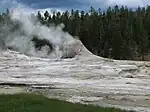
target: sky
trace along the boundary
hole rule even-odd
[[[16,2],[16,0],[4,0],[0,0],[0,7],[1,5],[0,9],[1,11],[6,9],[7,8],[11,7],[17,3],[21,3],[26,5],[35,9],[47,9],[51,8],[64,10],[69,9],[81,9],[86,10],[90,8],[90,6],[92,6],[96,8],[100,8],[104,9],[108,7],[108,6],[121,5],[125,5],[131,8],[136,8],[138,6],[143,6],[150,5],[150,0],[17,0],[19,2]]]
[[[145,5],[150,4],[150,0],[19,0],[26,4],[30,5],[36,8],[47,8],[51,7],[58,8],[80,8],[85,9],[91,7],[89,6],[98,7],[96,8],[101,7],[105,7],[118,4],[119,5],[126,5],[130,7],[135,7],[139,5],[140,6],[141,6]]]

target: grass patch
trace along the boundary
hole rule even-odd
[[[17,94],[13,95],[0,95],[0,112],[130,112],[128,111],[122,111],[118,109],[112,108],[105,108],[93,106],[89,105],[75,104],[67,102],[54,99],[49,99],[45,97],[40,95],[28,94]]]

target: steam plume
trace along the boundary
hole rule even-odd
[[[68,46],[69,48],[69,43],[71,43],[76,40],[71,36],[71,35],[66,32],[65,32],[62,30],[64,26],[63,24],[57,26],[53,26],[47,27],[43,25],[42,25],[37,21],[36,17],[34,17],[28,12],[33,12],[33,9],[26,6],[20,3],[18,3],[14,1],[12,2],[11,0],[12,3],[13,5],[10,11],[10,19],[14,22],[12,23],[7,23],[7,25],[3,25],[2,31],[0,34],[1,41],[2,40],[3,40],[6,47],[8,48],[12,48],[12,49],[28,55],[42,57],[46,57],[51,58],[56,57],[58,58],[63,57],[63,49],[65,46],[65,50]],[[36,49],[33,40],[32,42],[33,36],[35,36],[40,39],[44,39],[48,41],[51,43],[54,49],[50,52],[52,53],[48,53],[50,49],[49,48],[47,45],[44,46],[39,50]],[[16,27],[18,23],[20,27],[14,31],[12,32],[15,23],[16,23]],[[11,1],[8,0],[4,1],[6,2],[0,2],[4,4]],[[1,46],[3,46],[2,43]]]

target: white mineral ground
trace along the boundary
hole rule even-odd
[[[30,92],[41,93],[50,98],[56,98],[72,102],[75,102],[91,104],[103,106],[110,106],[117,107],[125,109],[141,111],[146,112],[150,111],[150,62],[125,61],[107,59],[100,57],[94,55],[87,50],[79,40],[73,47],[70,47],[69,53],[74,51],[77,55],[73,58],[67,59],[48,59],[32,57],[27,56],[20,53],[8,50],[0,52],[0,94],[10,94],[24,92]]]

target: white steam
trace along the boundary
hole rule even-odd
[[[71,35],[66,32],[65,32],[62,30],[64,26],[63,24],[62,24],[58,26],[53,26],[47,27],[43,25],[42,25],[37,21],[36,17],[34,17],[28,12],[32,12],[34,10],[30,8],[29,8],[24,5],[20,4],[16,5],[15,3],[15,5],[10,12],[10,17],[12,21],[16,22],[16,21],[20,23],[22,27],[12,33],[10,30],[11,25],[9,25],[3,26],[3,34],[0,38],[4,38],[4,41],[6,45],[6,47],[10,47],[22,53],[33,56],[55,58],[59,58],[63,56],[63,47],[65,47],[66,48],[68,44],[75,40]],[[41,48],[41,50],[37,50],[35,47],[33,42],[31,41],[34,35],[41,39],[45,39],[47,40],[53,45],[54,49],[50,54],[48,54],[49,50],[50,50],[48,46],[46,45]]]

